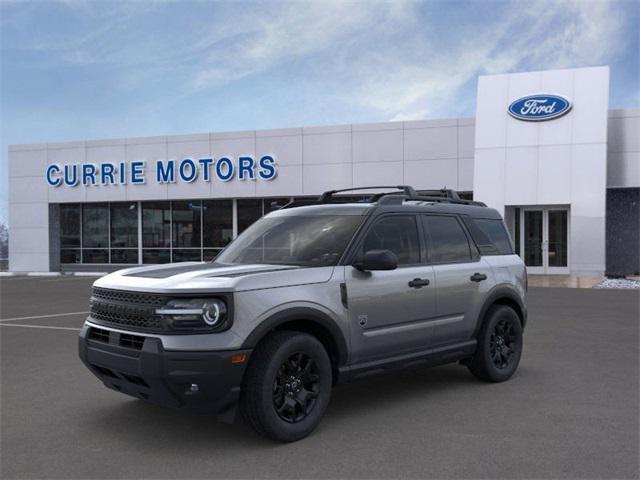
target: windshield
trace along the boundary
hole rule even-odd
[[[332,215],[292,216],[263,217],[246,230],[215,259],[215,263],[232,264],[250,264],[255,263],[312,266],[332,266],[337,264],[356,229],[362,220],[362,216]]]

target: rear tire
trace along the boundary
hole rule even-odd
[[[507,380],[515,373],[521,357],[523,344],[522,333],[522,327],[519,316],[512,308],[502,305],[493,305],[487,312],[485,321],[477,337],[477,349],[468,366],[472,374],[480,380],[492,382],[502,382]]]
[[[275,440],[286,442],[296,441],[309,435],[318,425],[329,403],[332,384],[332,369],[330,359],[323,345],[314,337],[308,334],[294,331],[277,331],[268,336],[258,345],[251,358],[243,383],[240,404],[242,413],[257,433]]]

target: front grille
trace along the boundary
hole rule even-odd
[[[92,298],[102,301],[110,303],[114,302],[119,303],[124,303],[137,305],[154,306],[162,306],[167,302],[167,298],[161,295],[117,290],[113,290],[95,287],[94,286],[92,293]]]
[[[156,308],[165,305],[169,298],[162,295],[94,288],[90,303],[91,318],[97,322],[125,328],[154,331],[163,330],[163,326],[160,321],[160,317],[154,313]]]

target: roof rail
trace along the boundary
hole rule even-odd
[[[442,203],[468,205],[486,207],[486,204],[476,201],[461,199],[457,192],[451,189],[431,190],[422,190],[416,191],[413,187],[405,185],[400,185],[396,186],[380,186],[358,187],[326,191],[316,200],[309,199],[304,201],[294,200],[281,207],[283,209],[312,204],[346,203],[333,196],[338,193],[377,189],[395,189],[392,191],[371,194],[367,199],[362,201],[362,203],[377,203],[381,205],[400,205],[406,201],[412,201],[434,203]]]
[[[443,188],[438,190],[420,190],[416,191],[417,195],[421,196],[434,197],[440,197],[447,198],[455,200],[461,200],[458,194],[455,190]]]
[[[396,205],[404,203],[406,201],[411,201],[433,203],[443,203],[486,207],[486,204],[482,202],[457,198],[437,196],[416,195],[411,197],[400,194],[390,194],[379,198],[379,205]]]
[[[321,195],[319,199],[320,203],[331,203],[334,194],[339,193],[354,191],[378,189],[386,188],[385,189],[391,188],[402,192],[407,196],[415,196],[416,192],[411,186],[401,185],[396,186],[380,186],[358,187],[334,190],[326,191]],[[379,194],[374,194],[372,197],[373,201],[375,201],[382,196],[400,192],[386,192]]]

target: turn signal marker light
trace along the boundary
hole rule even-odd
[[[238,364],[246,362],[247,356],[246,354],[240,354],[238,355],[233,355],[231,358],[231,363],[234,364]]]

